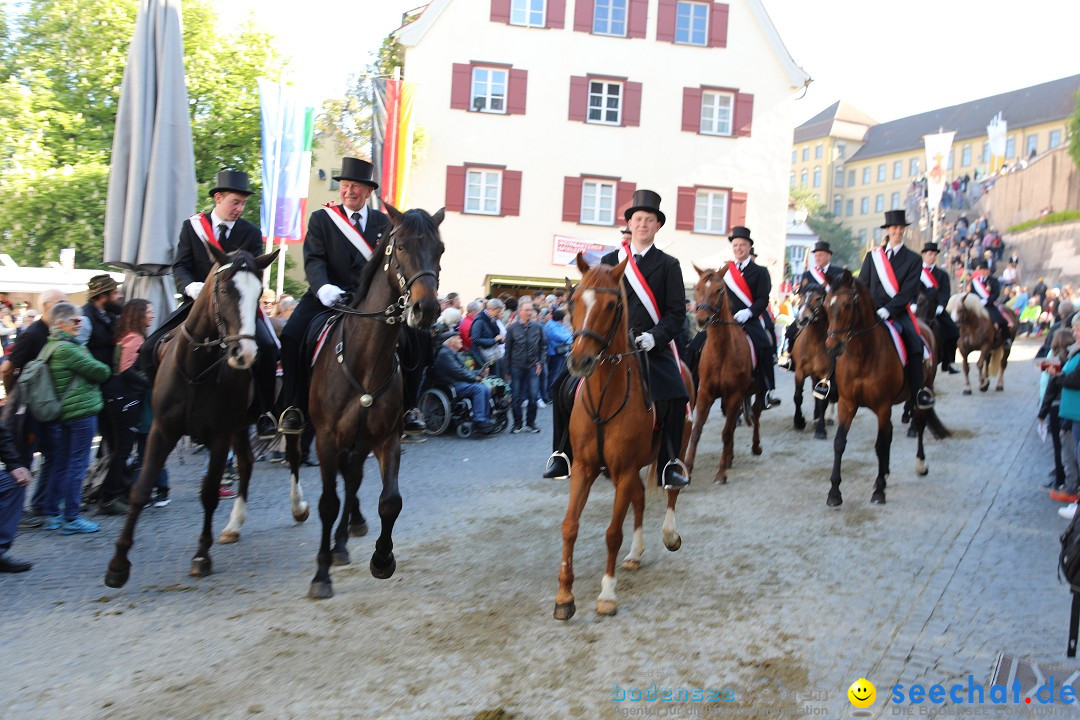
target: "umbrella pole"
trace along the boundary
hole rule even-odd
[[[283,295],[287,247],[284,236],[279,240],[279,247],[280,253],[278,259],[278,270],[276,288],[276,297],[279,298]]]

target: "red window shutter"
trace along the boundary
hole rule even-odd
[[[701,88],[683,88],[683,95],[682,131],[696,132],[700,132],[702,92]]]
[[[735,101],[733,135],[737,137],[749,137],[751,134],[751,129],[753,110],[753,94],[743,93],[739,92],[736,96]]]
[[[723,48],[727,46],[728,21],[729,13],[729,5],[724,3],[715,3],[711,6],[710,17],[709,40],[708,47],[718,47]]]
[[[493,22],[504,23],[508,24],[510,20],[511,0],[491,0],[490,20]]]
[[[520,202],[522,178],[522,172],[518,171],[504,170],[502,174],[501,215],[506,216],[516,216],[520,215]]]
[[[635,127],[640,126],[640,117],[642,93],[642,84],[637,82],[628,82],[624,83],[624,91],[622,119],[622,125]]]
[[[508,79],[508,89],[507,114],[525,114],[526,110],[527,82],[527,70],[510,69]]]
[[[582,178],[578,177],[564,177],[564,184],[563,211],[563,221],[566,222],[578,223],[580,221],[581,203],[581,198],[583,182]]]
[[[729,220],[728,225],[729,233],[731,228],[738,225],[741,226],[746,226],[747,197],[747,193],[731,192],[730,197]]]
[[[568,117],[570,121],[586,122],[587,118],[588,90],[588,78],[584,77],[572,77],[570,79],[569,114]]]
[[[546,18],[546,28],[561,29],[565,27],[566,0],[548,0]]]
[[[574,30],[580,32],[592,33],[593,22],[594,0],[576,0],[574,22]]]
[[[633,201],[633,195],[636,189],[636,183],[619,181],[616,186],[616,200],[615,223],[618,227],[625,225],[624,215],[625,211],[630,207]]]
[[[694,231],[696,196],[696,190],[692,187],[686,187],[680,186],[678,189],[676,218],[676,230],[690,231]]]
[[[453,68],[451,91],[451,109],[469,110],[471,92],[472,72],[471,65],[454,63]]]
[[[446,193],[444,204],[447,211],[460,212],[464,211],[466,172],[465,167],[457,166],[447,166]]]
[[[674,42],[676,25],[677,0],[659,0],[657,20],[657,41],[662,42]]]
[[[627,35],[630,38],[645,38],[648,22],[648,0],[629,0]]]

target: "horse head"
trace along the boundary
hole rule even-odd
[[[734,321],[727,298],[727,288],[724,278],[729,264],[725,264],[717,270],[699,268],[693,265],[699,276],[699,280],[695,287],[696,318],[703,328],[715,323],[730,323]]]
[[[845,351],[847,343],[858,334],[873,326],[874,305],[866,287],[845,268],[841,278],[832,284],[824,302],[829,324],[826,340],[826,349],[832,357],[839,357]]]
[[[989,315],[978,296],[970,292],[961,292],[953,295],[948,302],[947,306],[947,310],[952,318],[958,325],[967,322],[967,316],[983,317],[989,321]]]
[[[262,292],[262,273],[278,256],[278,251],[256,257],[242,250],[227,254],[209,246],[215,262],[207,282],[210,287],[208,293],[201,293],[192,312],[206,312],[207,305],[217,332],[217,337],[210,340],[225,346],[227,350],[227,362],[233,369],[242,370],[250,368],[256,360],[257,347],[255,339],[258,307]]]
[[[825,318],[824,307],[826,292],[820,285],[814,285],[806,291],[803,306],[800,310],[797,319],[797,323],[800,328],[804,327]]]
[[[438,229],[445,216],[444,207],[432,215],[421,209],[411,209],[403,213],[392,206],[384,203],[387,213],[394,225],[386,244],[384,269],[395,271],[387,273],[392,292],[398,294],[402,301],[405,321],[412,328],[429,328],[436,320],[441,310],[438,298],[438,286],[441,260],[445,247]],[[383,258],[372,257],[372,262],[383,262]]]
[[[601,263],[591,268],[579,252],[576,263],[583,276],[570,298],[571,323],[574,329],[572,345],[567,355],[567,368],[573,375],[588,378],[605,358],[619,356],[628,349],[627,335],[626,300],[624,296],[622,280],[626,269],[626,260],[613,267]]]

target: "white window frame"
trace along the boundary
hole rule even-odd
[[[1053,149],[1057,147],[1061,144],[1061,139],[1062,135],[1060,130],[1051,130],[1049,134],[1049,140],[1048,145],[1049,149]]]
[[[501,194],[503,173],[499,170],[488,168],[472,168],[466,167],[466,174],[464,208],[464,213],[495,216],[501,215]],[[494,200],[494,208],[485,207],[490,200]],[[490,197],[489,192],[494,189],[494,198]]]
[[[893,179],[902,179],[902,160],[896,160],[893,164]]]
[[[510,24],[520,26],[542,28],[546,27],[546,0],[511,0]],[[535,20],[538,14],[539,20]]]
[[[886,180],[887,174],[886,164],[881,162],[878,166],[877,179],[878,182],[883,182]]]
[[[586,118],[586,123],[620,126],[622,122],[622,112],[625,95],[623,83],[616,81],[600,78],[588,78]],[[613,96],[616,101],[615,120],[607,119],[610,109],[607,103]],[[600,112],[600,118],[594,120],[592,116],[595,109]],[[594,93],[594,84],[599,84],[601,88],[600,93]],[[594,106],[593,102],[594,96],[600,100],[600,106]],[[610,92],[612,88],[616,88],[616,94],[612,96]]]
[[[628,30],[628,11],[629,0],[594,0],[593,29],[593,34],[617,37],[626,37]],[[621,6],[622,18],[622,32],[617,32],[615,28],[616,20],[612,17],[618,8],[615,6]],[[599,29],[602,4],[606,15],[606,30]]]
[[[871,180],[871,176],[872,168],[868,165],[863,168],[862,177],[862,185],[866,185],[870,184]]]
[[[710,4],[689,0],[678,0],[676,8],[675,43],[703,47],[708,46],[709,36]],[[704,11],[704,25],[701,42],[694,42],[694,15],[700,11]],[[680,31],[679,24],[681,16],[686,16],[687,27],[685,39],[680,40]]]
[[[733,132],[735,98],[733,93],[705,90],[702,94],[700,121],[700,133],[709,135],[731,136]],[[725,109],[719,101],[722,97],[727,99],[727,123],[726,132],[723,126],[722,114]],[[706,115],[706,109],[709,109],[710,119]]]
[[[615,212],[617,185],[616,181],[610,180],[584,179],[582,185],[582,189],[579,221],[583,224],[610,226],[615,224]],[[609,207],[604,208],[605,191],[609,192]]]
[[[474,66],[472,70],[470,88],[470,110],[495,114],[507,114],[509,70],[505,68],[499,68],[484,66]],[[501,84],[503,91],[501,95],[492,95],[492,87]],[[495,100],[501,101],[502,109],[492,109]],[[477,99],[484,99],[484,108],[477,108]],[[496,75],[501,75],[501,80],[496,80]],[[483,88],[483,93],[478,92],[478,87]],[[481,72],[485,75],[480,77]]]
[[[694,217],[694,232],[706,234],[726,235],[728,231],[728,211],[730,199],[728,191],[722,190],[700,189],[696,191]]]

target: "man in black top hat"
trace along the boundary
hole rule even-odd
[[[830,243],[818,239],[812,250],[813,264],[803,274],[796,292],[805,303],[806,294],[812,291],[819,290],[823,293],[828,293],[832,283],[843,274],[843,268],[831,266],[832,253]],[[798,322],[793,322],[785,328],[787,355],[780,364],[790,370],[790,354],[801,326]]]
[[[678,457],[681,446],[688,397],[681,373],[680,361],[670,345],[682,330],[685,302],[684,281],[679,261],[654,246],[655,236],[667,219],[660,209],[661,196],[650,190],[639,190],[634,193],[631,206],[623,213],[632,237],[627,246],[631,255],[624,278],[627,294],[627,316],[631,332],[638,347],[648,353],[650,391],[655,405],[658,425],[663,429],[657,466],[661,469],[659,481],[666,490],[686,487],[691,482],[686,468]],[[569,442],[563,440],[571,412],[561,387],[552,390],[556,405],[553,410],[555,451],[549,459],[544,477],[560,478],[569,476],[571,457]],[[655,300],[640,297],[629,277],[633,271],[632,262]],[[615,266],[624,259],[626,251],[622,250],[604,255],[600,262]],[[660,319],[655,321],[645,303]]]
[[[755,263],[751,255],[754,242],[749,228],[742,226],[734,226],[729,237],[734,259],[728,266],[725,282],[731,291],[728,295],[730,308],[736,321],[740,324],[754,345],[757,357],[756,372],[761,389],[765,394],[765,409],[771,408],[781,403],[774,395],[775,381],[774,359],[776,342],[768,309],[771,281],[768,271]]]
[[[865,256],[859,278],[868,285],[877,314],[883,320],[890,320],[901,335],[908,359],[906,370],[909,388],[915,403],[920,408],[927,409],[934,406],[934,397],[929,388],[924,387],[923,342],[910,308],[917,296],[921,264],[919,256],[903,244],[907,223],[905,210],[890,210],[885,213],[886,244],[871,251]]]
[[[923,261],[920,278],[933,309],[934,314],[932,325],[937,332],[940,339],[941,353],[940,364],[943,371],[953,374],[960,372],[952,365],[959,337],[959,331],[950,314],[945,310],[951,295],[951,284],[948,272],[935,265],[940,251],[937,243],[929,242],[924,245],[921,253]]]
[[[1011,339],[1009,335],[1009,325],[997,305],[1000,294],[1000,282],[991,274],[989,262],[985,260],[978,260],[971,281],[971,291],[978,295],[993,322],[1005,338],[1004,342],[1011,346]]]
[[[391,220],[383,213],[367,206],[369,198],[378,185],[373,179],[373,165],[357,158],[344,157],[340,173],[333,179],[339,183],[340,205],[328,204],[312,213],[304,245],[305,272],[309,286],[282,331],[282,354],[283,386],[280,401],[284,408],[278,422],[278,431],[287,434],[300,434],[306,422],[304,413],[307,403],[307,381],[301,374],[303,370],[301,352],[307,330],[315,316],[329,309],[356,290],[362,270],[385,234],[391,230]],[[416,406],[422,372],[431,363],[432,343],[427,331],[415,330],[402,323],[398,346],[402,369],[406,412],[404,429],[407,434],[420,434],[426,429]]]

